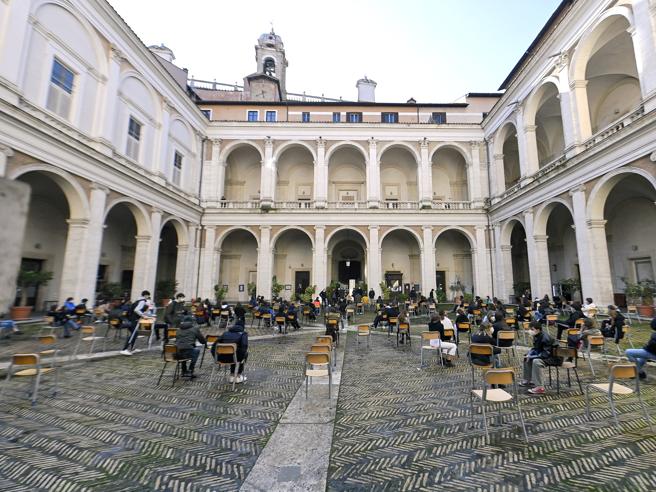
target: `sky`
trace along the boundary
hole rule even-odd
[[[307,0],[256,0],[242,1],[208,0],[108,0],[146,45],[164,44],[174,51],[176,65],[187,69],[195,79],[242,84],[244,76],[256,71],[254,46],[259,36],[273,27],[283,41],[289,65],[287,69],[287,91],[354,100],[357,96],[356,81],[366,75],[377,82],[376,100],[380,102],[403,102],[413,96],[418,102],[453,102],[468,92],[495,92],[556,8],[560,0],[336,0],[322,2]]]

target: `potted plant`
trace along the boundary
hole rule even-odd
[[[276,276],[273,276],[272,281],[272,285],[271,290],[272,298],[277,298],[282,290],[284,289],[284,285],[279,283]]]
[[[315,293],[316,293],[316,285],[314,285],[306,287],[305,291],[299,296],[301,301],[306,304],[307,304],[313,301]]]
[[[217,284],[214,287],[215,298],[217,305],[220,305],[221,303],[224,299],[228,291],[228,288],[226,288]]]
[[[19,304],[11,308],[10,313],[13,320],[21,320],[28,319],[33,308],[33,306],[26,306],[27,302],[27,289],[31,287],[36,287],[45,286],[53,277],[53,272],[39,271],[20,269],[17,279],[17,287],[20,293],[20,297]]]
[[[124,289],[120,283],[112,282],[105,282],[102,286],[99,292],[100,298],[107,300],[113,300],[121,298],[124,294]]]
[[[256,287],[257,289],[256,283],[252,282],[250,282],[247,284],[247,288],[248,296],[251,297],[255,297],[256,295]]]
[[[391,296],[391,290],[384,281],[381,281],[379,285],[381,290],[381,294],[384,301],[389,301]]]
[[[654,314],[654,294],[656,291],[656,283],[652,280],[644,280],[637,283],[640,287],[641,305],[637,306],[638,314],[643,317],[652,318]]]
[[[173,279],[169,279],[165,280],[161,280],[157,282],[155,292],[156,296],[156,300],[159,301],[162,306],[166,306],[170,301],[173,297],[177,288],[178,283]]]

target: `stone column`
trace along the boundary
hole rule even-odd
[[[95,295],[98,267],[100,259],[104,230],[104,215],[106,200],[109,190],[106,188],[94,183],[91,190],[90,197],[90,212],[89,221],[87,229],[86,250],[85,255],[79,259],[85,263],[81,268],[83,277],[82,278],[81,296],[91,300],[95,299]]]
[[[432,289],[436,289],[436,283],[435,250],[433,240],[433,227],[429,225],[422,226],[423,234],[422,263],[422,281],[421,290],[423,294],[427,296]]]
[[[83,279],[85,275],[85,265],[83,261],[85,254],[85,250],[89,219],[73,218],[67,220],[68,226],[68,230],[63,263],[62,275],[59,293],[61,302],[68,297],[72,297],[77,301],[82,298],[83,292]],[[94,272],[97,272],[97,266]]]
[[[186,257],[187,262],[185,268],[186,275],[184,281],[184,288],[183,292],[189,298],[196,293],[196,288],[200,280],[198,277],[199,255],[199,224],[190,224],[188,231],[188,244],[189,244]],[[181,286],[178,290],[182,290]]]
[[[148,251],[146,276],[146,280],[144,288],[150,291],[154,295],[157,271],[159,248],[161,238],[160,234],[162,221],[162,211],[153,207],[151,214],[151,229],[152,233]]]
[[[573,211],[573,218],[577,249],[578,260],[579,264],[582,298],[591,297],[597,302],[598,300],[595,293],[596,288],[595,284],[588,232],[586,212],[586,190],[585,186],[579,186],[568,193],[572,197]]]
[[[188,277],[187,272],[189,248],[189,244],[177,244],[176,268],[175,279],[177,283],[177,290],[185,293],[190,292],[186,283]]]
[[[536,237],[533,233],[534,229],[534,220],[533,209],[529,209],[523,212],[526,237],[529,272],[531,290],[533,297],[542,297],[545,293],[549,293],[550,289],[544,291],[545,285],[544,281],[541,277],[540,273],[543,269],[540,265],[544,262],[548,265],[548,255],[546,259],[543,257],[544,248],[539,248],[536,244]],[[546,238],[544,244],[546,247]]]
[[[313,283],[317,288],[317,293],[327,286],[327,269],[325,245],[325,225],[315,225],[315,244],[313,252],[313,265],[312,269],[313,275]]]
[[[316,140],[317,148],[317,161],[315,162],[314,175],[314,200],[316,208],[326,208],[328,197],[328,171],[325,156],[325,141],[320,137]]]
[[[367,204],[369,208],[380,208],[380,163],[377,154],[377,141],[372,137],[369,141],[369,159],[367,163],[367,170],[366,174],[367,186]]]
[[[533,241],[535,249],[535,262],[531,270],[536,270],[536,277],[538,285],[538,289],[533,296],[543,297],[545,294],[552,295],[551,284],[551,277],[548,247],[548,235],[533,235]]]
[[[30,27],[30,16],[31,2],[19,1],[13,1],[8,3],[6,2],[0,2],[0,18],[4,19],[3,27],[0,31],[0,77],[4,79],[17,88],[19,85],[19,81],[22,66],[25,61],[29,43],[27,37],[28,27]]]
[[[572,157],[576,151],[575,147],[576,141],[576,134],[574,122],[574,111],[572,95],[570,91],[569,78],[569,58],[567,54],[561,54],[556,68],[558,80],[559,101],[563,131],[564,147],[564,152],[568,157]]]
[[[514,281],[512,265],[512,260],[511,245],[501,245],[499,248],[499,266],[502,273],[501,282],[501,286],[502,290],[500,296],[503,299],[507,301],[514,302],[513,295],[513,285]]]
[[[492,274],[490,262],[489,250],[486,239],[486,226],[475,226],[476,244],[472,255],[474,262],[474,270],[475,292],[482,297],[488,295],[492,295],[492,288],[491,284]]]
[[[203,171],[203,176],[201,192],[201,198],[205,201],[218,201],[224,196],[225,168],[226,164],[221,157],[221,139],[211,139],[212,147],[211,160],[205,163]]]
[[[113,44],[110,48],[110,56],[108,66],[108,76],[99,102],[100,110],[98,111],[97,130],[101,141],[109,148],[113,147],[114,132],[117,118],[116,113],[120,76],[121,64],[123,59],[123,55]]]
[[[215,248],[216,236],[216,226],[205,226],[204,233],[204,239],[201,243],[200,257],[199,294],[203,298],[207,297],[212,298],[214,294],[213,288],[218,276],[219,265],[215,263],[216,252]]]
[[[656,10],[656,5],[652,1],[650,6],[649,0],[634,0],[632,6],[634,14],[634,29],[627,30],[631,35],[633,40],[634,50],[643,99],[648,101],[646,105],[651,106],[645,108],[646,112],[650,111],[656,104],[650,97],[656,90],[656,32],[655,28]]]
[[[8,158],[13,156],[14,154],[13,150],[10,147],[0,144],[0,178],[5,177],[6,175],[7,162]]]
[[[422,192],[419,197],[421,208],[432,208],[432,202],[433,193],[432,184],[432,165],[429,156],[429,142],[427,138],[423,138],[420,142],[421,172],[421,180],[423,184],[422,189],[421,187]]]
[[[136,241],[133,276],[131,292],[131,299],[137,299],[142,291],[147,288],[147,272],[149,264],[149,256],[151,240],[151,236],[147,235],[138,235],[135,237]]]
[[[272,273],[272,263],[271,234],[271,226],[265,225],[260,226],[260,240],[258,249],[257,282],[257,294],[262,296],[266,299],[271,299]]]
[[[494,195],[499,195],[503,193],[506,189],[504,161],[504,154],[495,154],[493,157],[493,161],[492,166],[494,177],[493,175],[492,184],[495,188]]]
[[[480,156],[480,143],[476,141],[470,141],[471,153],[471,163],[468,167],[468,181],[469,201],[473,202],[475,206],[482,206],[483,202],[483,197],[481,191],[482,182],[481,181]]]
[[[368,283],[370,287],[373,287],[377,294],[381,294],[381,290],[379,285],[382,280],[381,263],[381,252],[379,244],[379,225],[373,225],[368,227],[369,231],[369,249],[367,257],[368,263]]]
[[[593,299],[597,305],[606,305],[614,303],[612,280],[605,227],[607,220],[587,220],[588,235],[593,274]]]
[[[539,170],[539,159],[536,134],[537,126],[535,125],[525,125],[523,128],[524,136],[524,140],[526,147],[526,172],[528,176],[531,176]]]
[[[273,206],[275,187],[275,165],[273,157],[273,141],[269,136],[265,140],[265,149],[264,162],[262,167],[260,192],[261,202],[261,208],[268,209]]]
[[[570,91],[572,98],[573,117],[575,134],[575,141],[577,145],[580,145],[592,136],[592,131],[587,92],[587,80],[570,81]]]
[[[524,127],[524,121],[523,108],[519,105],[517,105],[514,111],[516,115],[516,123],[518,151],[520,170],[520,181],[525,182],[532,173],[529,164],[529,154],[526,131]]]

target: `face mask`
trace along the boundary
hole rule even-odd
[[[535,330],[529,330],[529,334],[532,336],[535,336],[537,333],[537,331]]]
[[[185,302],[185,298],[180,298],[179,297],[178,302],[183,303]]]

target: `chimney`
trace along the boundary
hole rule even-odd
[[[358,102],[375,102],[375,94],[376,82],[372,80],[367,78],[365,74],[365,77],[358,80],[356,86],[358,90]]]

